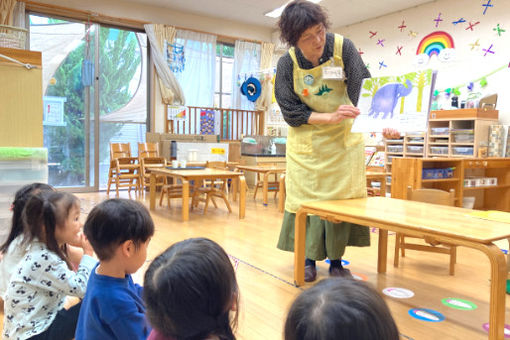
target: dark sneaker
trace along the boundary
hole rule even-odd
[[[329,270],[329,275],[332,277],[340,277],[353,279],[353,277],[349,269],[346,269],[342,267],[330,267]]]
[[[309,266],[305,266],[305,282],[312,282],[316,280],[317,275],[317,271],[315,266],[311,266],[311,265]]]

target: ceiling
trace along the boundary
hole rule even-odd
[[[176,11],[211,17],[261,26],[270,27],[275,27],[277,19],[266,17],[264,14],[287,2],[287,0],[128,0],[131,2],[159,7],[163,7],[176,10]],[[320,4],[326,8],[333,28],[349,25],[395,12],[433,1],[434,0],[323,0]]]

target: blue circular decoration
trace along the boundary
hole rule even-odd
[[[417,308],[412,308],[414,309],[410,309],[408,313],[413,317],[420,320],[430,322],[440,322],[445,320],[445,318],[440,312],[433,310],[429,309]]]
[[[305,75],[303,80],[306,85],[312,85],[314,82],[314,77],[312,75],[308,74],[309,75]]]
[[[241,89],[241,93],[245,95],[246,95],[247,99],[253,102],[257,100],[261,93],[261,85],[259,80],[253,77],[250,77],[242,84]]]
[[[342,266],[345,266],[350,264],[350,262],[342,259],[341,262]],[[330,260],[328,258],[327,260],[326,258],[325,263],[330,264]]]

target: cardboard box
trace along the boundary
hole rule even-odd
[[[240,162],[241,158],[241,142],[239,141],[228,141],[229,145],[228,160],[230,162]]]

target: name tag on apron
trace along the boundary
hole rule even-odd
[[[322,69],[322,77],[323,79],[336,80],[343,80],[344,76],[342,67],[335,66],[335,67],[328,66],[324,66]]]

